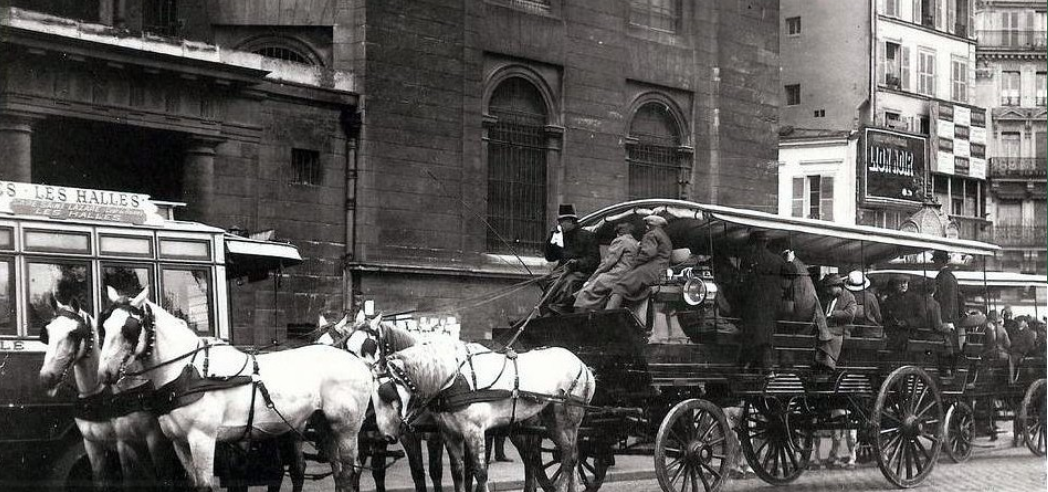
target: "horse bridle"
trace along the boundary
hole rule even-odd
[[[66,308],[59,308],[52,320],[62,317],[69,319],[77,323],[77,327],[70,332],[70,337],[76,340],[77,344],[77,354],[70,366],[81,358],[90,358],[95,341],[94,333],[90,325],[86,319],[78,313]],[[39,337],[40,341],[45,344],[49,344],[49,334],[47,328],[47,323],[40,328]]]
[[[154,350],[156,337],[155,332],[155,318],[147,303],[144,308],[135,307],[128,302],[123,301],[114,303],[107,308],[99,318],[99,327],[100,333],[104,338],[104,324],[116,310],[122,309],[130,313],[121,328],[121,333],[125,340],[131,341],[136,350],[144,330],[146,338],[146,345],[141,353],[132,352],[132,357],[136,359],[150,356]]]

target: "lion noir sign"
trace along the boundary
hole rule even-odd
[[[865,128],[862,151],[858,152],[860,172],[865,185],[864,201],[888,201],[921,202],[921,190],[926,176],[926,138],[878,128]]]

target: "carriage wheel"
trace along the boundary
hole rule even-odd
[[[694,399],[684,401],[673,407],[664,419],[657,433],[654,459],[657,480],[664,492],[713,492],[719,490],[729,478],[728,474],[735,456],[734,441],[729,434],[731,430],[723,411],[715,405],[705,400]]]
[[[585,492],[596,492],[603,484],[610,461],[605,453],[595,452],[587,446],[580,446],[577,466],[578,478]],[[547,492],[554,492],[556,480],[560,478],[562,471],[560,451],[550,438],[543,438],[540,445],[541,457],[541,466],[537,478],[540,486]]]
[[[1044,456],[1046,452],[1046,422],[1048,418],[1046,410],[1046,379],[1040,379],[1031,384],[1024,397],[1020,409],[1018,419],[1019,427],[1023,433],[1023,438],[1028,448],[1037,456]]]
[[[973,451],[972,443],[975,436],[975,425],[974,414],[971,407],[966,403],[958,401],[952,404],[946,413],[944,435],[944,450],[949,458],[955,463],[962,463],[969,460]]]
[[[807,468],[813,444],[813,433],[810,427],[797,425],[805,417],[799,404],[792,403],[787,406],[780,401],[772,398],[766,398],[746,402],[739,434],[743,453],[754,472],[764,481],[774,485],[782,485],[793,481],[799,477]]]
[[[893,484],[902,488],[912,487],[924,481],[930,474],[941,450],[943,430],[943,410],[939,392],[930,376],[919,367],[907,366],[897,369],[889,375],[880,388],[870,420],[872,440],[878,464],[883,475]]]

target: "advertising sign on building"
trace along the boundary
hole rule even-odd
[[[986,157],[986,110],[981,108],[957,105],[940,101],[936,101],[931,104],[932,134],[933,150],[931,154],[933,163],[932,170],[939,173],[985,179],[987,170]]]
[[[862,181],[863,198],[864,202],[886,202],[919,203],[921,199],[920,193],[926,178],[926,168],[927,142],[925,138],[896,131],[878,128],[865,128],[863,133],[862,148],[857,154],[859,171],[858,175]]]

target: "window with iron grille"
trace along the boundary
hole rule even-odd
[[[488,112],[496,121],[488,129],[488,188],[487,215],[490,226],[486,243],[488,251],[541,254],[546,230],[547,138],[545,132],[547,120],[546,105],[542,95],[536,87],[523,78],[513,77],[501,82],[491,96]]]
[[[145,0],[142,5],[143,11],[143,31],[169,36],[177,36],[180,23],[177,16],[177,0]]]
[[[629,165],[629,199],[656,198],[680,198],[681,162],[681,134],[675,119],[665,104],[655,102],[645,104],[638,109],[631,123],[627,154]]]
[[[285,61],[304,64],[315,65],[314,61],[306,55],[292,48],[284,46],[265,46],[263,47],[254,49],[253,53],[258,54],[262,56],[279,59]]]
[[[630,24],[654,30],[669,32],[677,32],[680,16],[680,0],[630,0]]]
[[[792,17],[786,18],[786,22],[788,35],[799,35],[801,32],[801,17],[797,16],[798,17]]]
[[[318,151],[312,150],[294,148],[291,155],[292,173],[292,184],[302,185],[317,186],[321,184],[323,176],[319,153]]]

